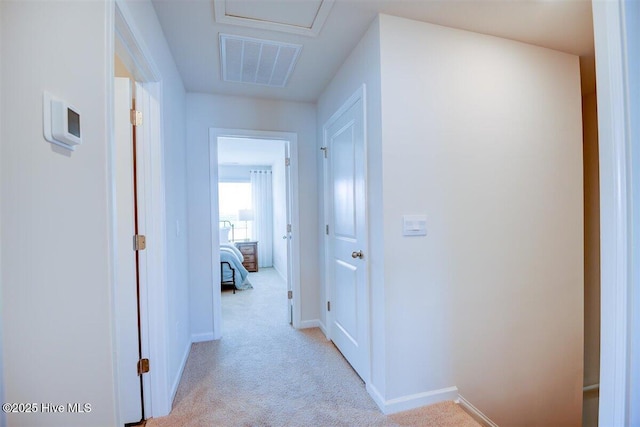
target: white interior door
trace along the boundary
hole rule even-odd
[[[285,209],[286,213],[286,227],[284,237],[286,240],[286,261],[287,265],[286,270],[286,280],[288,304],[288,310],[289,324],[293,326],[293,296],[292,279],[293,275],[292,268],[293,264],[292,257],[292,246],[291,242],[292,234],[291,223],[292,225],[291,202],[292,198],[291,189],[291,163],[290,142],[284,142],[285,159],[290,159],[285,162],[285,199],[286,205]]]
[[[133,237],[135,232],[134,187],[133,144],[132,143],[133,131],[130,119],[130,114],[132,97],[131,82],[128,78],[115,78],[115,113],[114,117],[115,135],[116,201],[117,240],[116,285],[115,293],[116,313],[118,373],[119,403],[122,418],[126,423],[139,422],[142,417],[141,382],[137,372],[137,364],[140,357],[139,350],[138,310],[136,260],[133,245]]]
[[[327,251],[327,273],[329,288],[329,298],[328,317],[330,328],[330,338],[360,376],[366,383],[369,369],[368,330],[369,325],[368,306],[366,219],[365,139],[364,132],[363,91],[358,91],[331,119],[325,129],[324,134],[327,157],[327,183],[328,223],[329,227]]]

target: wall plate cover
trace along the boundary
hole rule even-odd
[[[426,225],[427,219],[426,215],[403,215],[403,236],[427,236],[427,230]]]

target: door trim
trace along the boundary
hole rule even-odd
[[[166,332],[168,331],[166,305],[166,286],[167,282],[166,259],[166,216],[164,174],[164,159],[162,119],[162,87],[160,74],[129,10],[125,0],[116,0],[105,4],[108,12],[106,62],[109,77],[107,84],[108,162],[109,208],[110,212],[109,231],[111,246],[110,266],[112,289],[115,289],[115,215],[114,196],[115,186],[114,97],[114,58],[117,53],[129,69],[142,90],[137,100],[138,106],[146,118],[138,134],[138,203],[141,232],[153,236],[156,243],[140,253],[140,333],[143,357],[147,357],[152,361],[153,369],[143,376],[144,401],[143,405],[146,418],[166,415],[171,411],[172,393],[169,387]],[[113,324],[117,315],[116,301],[112,301]],[[116,335],[112,338],[114,350],[118,351]],[[116,404],[116,418],[121,421],[121,413]],[[119,391],[115,385],[116,403],[119,398]],[[120,368],[114,358],[114,372]],[[147,291],[153,282],[153,292]]]
[[[300,242],[298,180],[298,156],[297,133],[239,129],[209,128],[210,179],[209,186],[212,254],[213,302],[213,339],[220,339],[222,335],[221,293],[219,288],[220,278],[220,271],[218,263],[219,257],[219,247],[212,243],[219,242],[218,222],[219,218],[217,193],[218,177],[217,140],[221,137],[229,137],[289,141],[290,171],[289,183],[290,221],[292,228],[289,241],[290,274],[291,288],[293,292],[292,302],[293,306],[293,327],[297,329],[301,327],[300,269]]]
[[[368,150],[366,89],[366,85],[362,84],[323,125],[322,132],[322,146],[326,146],[328,129],[348,110],[358,101],[362,100],[362,116],[364,152],[364,197],[365,201],[364,216],[366,235],[362,246],[365,254],[370,254],[369,237],[368,184]],[[363,315],[367,321],[366,332],[363,346],[366,350],[365,359],[365,367],[363,371],[363,380],[367,385],[371,376],[371,316],[370,264],[368,256],[364,258],[367,279],[365,284],[367,304],[365,304],[366,311]],[[329,280],[329,236],[324,232],[324,279],[325,301],[321,301],[321,308],[326,314],[324,329],[327,339],[332,340],[332,324],[333,317],[332,312],[327,310],[326,303],[332,299],[331,284]],[[329,204],[328,175],[328,163],[326,159],[323,163],[323,197],[324,225],[333,226],[330,213],[328,208]]]
[[[638,173],[634,168],[638,161],[632,157],[637,140],[632,137],[636,127],[631,115],[638,110],[638,100],[632,96],[632,92],[637,86],[637,77],[630,69],[638,59],[634,34],[639,20],[637,10],[621,1],[593,2],[594,39],[596,47],[597,91],[600,181],[601,265],[601,338],[599,425],[636,425],[640,415],[640,409],[636,395],[640,389],[640,368],[632,362],[640,339],[640,334],[634,321],[638,316],[638,279],[635,275],[633,255],[638,246],[638,234],[631,234],[639,222],[633,215],[638,202],[634,197],[633,183]]]

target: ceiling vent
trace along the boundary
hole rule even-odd
[[[222,73],[223,81],[255,84],[276,87],[285,87],[292,72],[301,51],[302,45],[283,43],[278,42],[224,34],[220,34],[220,44]]]

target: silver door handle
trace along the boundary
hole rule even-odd
[[[353,251],[351,255],[353,259],[358,258],[363,259],[364,255],[363,255],[362,251]]]
[[[285,235],[281,237],[283,238],[281,239],[287,239],[287,236]]]

